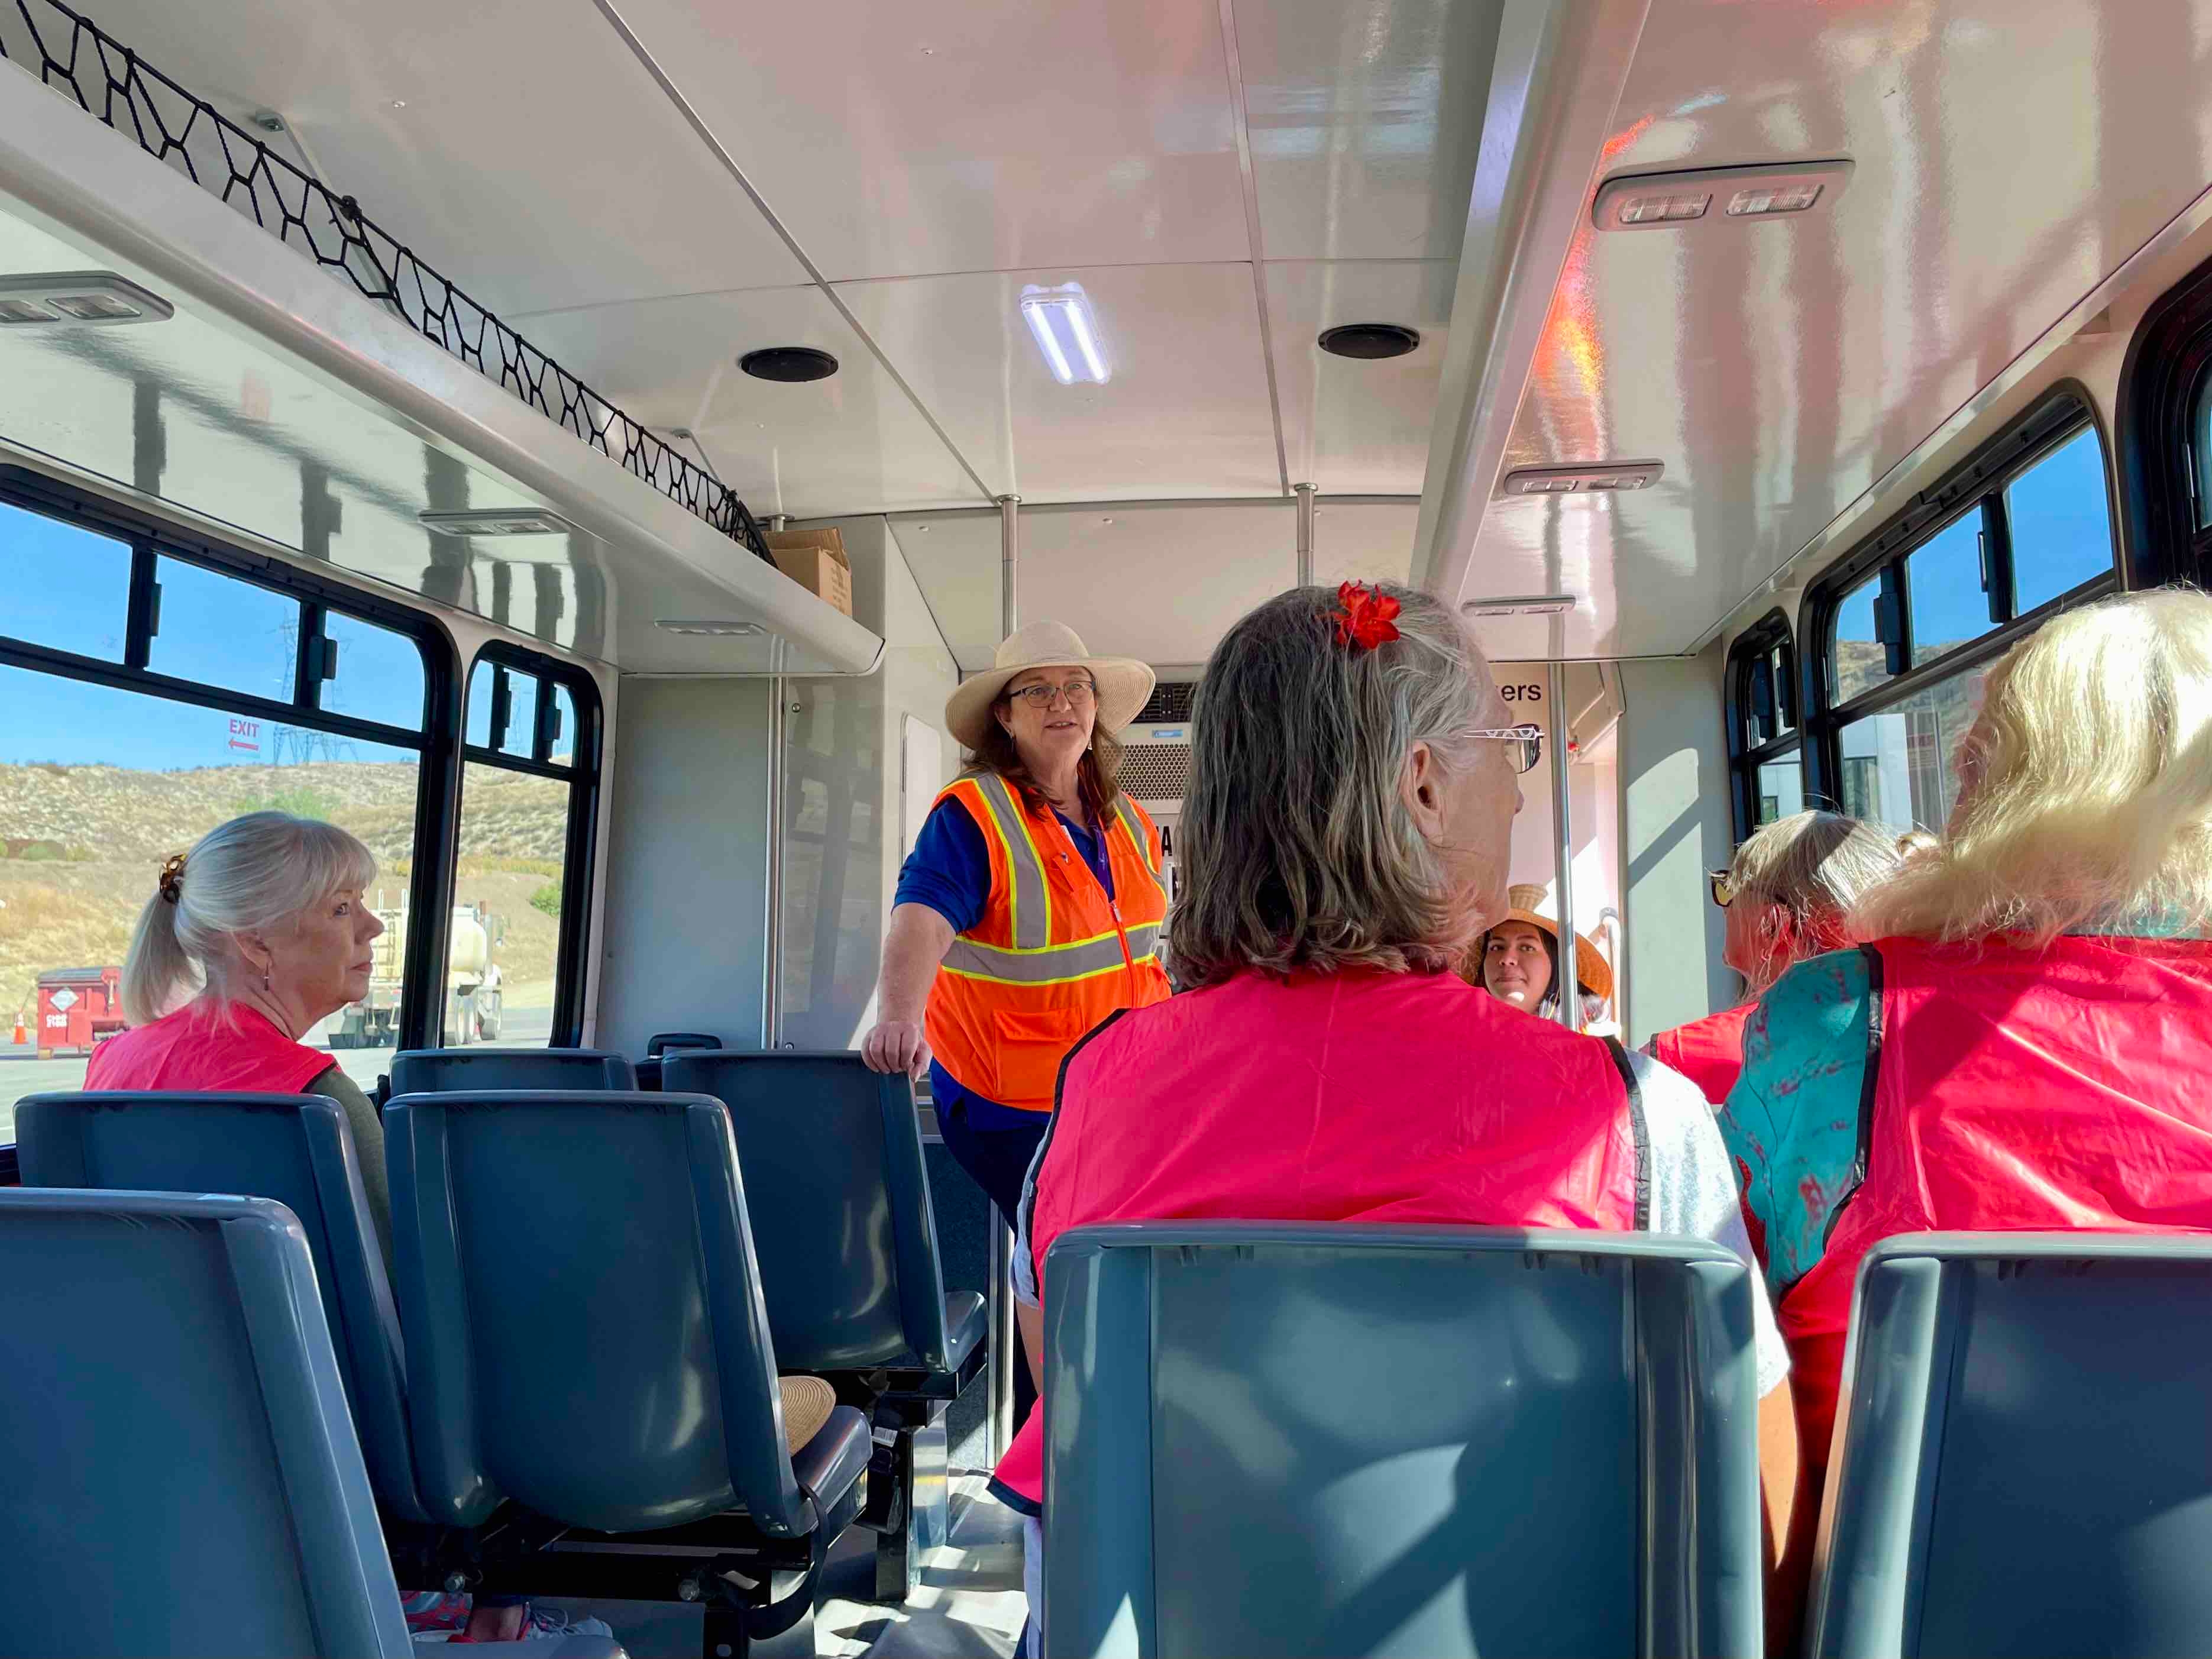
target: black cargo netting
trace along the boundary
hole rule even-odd
[[[769,560],[757,525],[737,495],[531,344],[363,215],[353,197],[340,197],[58,0],[0,0],[0,58],[10,58],[99,119],[331,271],[343,275],[359,292],[725,534]]]

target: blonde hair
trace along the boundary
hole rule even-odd
[[[1178,842],[1185,888],[1169,921],[1171,949],[1182,981],[1195,988],[1220,982],[1245,969],[1332,973],[1362,966],[1393,971],[1448,970],[1462,959],[1479,918],[1468,911],[1404,799],[1401,780],[1413,744],[1428,743],[1449,775],[1464,775],[1488,707],[1486,666],[1456,616],[1430,594],[1380,583],[1374,591],[1398,599],[1397,639],[1367,649],[1338,642],[1339,592],[1315,586],[1289,590],[1236,623],[1213,653],[1194,698],[1191,776]]]
[[[336,892],[365,887],[376,872],[375,859],[359,840],[337,825],[269,810],[234,818],[205,834],[183,858],[181,869],[167,873],[142,910],[124,965],[120,987],[125,1015],[132,1025],[145,1024],[169,1012],[184,993],[204,986],[220,999],[225,993],[217,968],[227,961],[230,935],[273,927]]]
[[[1729,879],[1741,898],[1779,906],[1790,915],[1806,955],[1845,944],[1844,916],[1894,875],[1902,864],[1898,845],[1887,834],[1853,817],[1813,809],[1763,825],[1738,848],[1731,865]]]
[[[1864,940],[1899,935],[1954,941],[2011,933],[2039,945],[2087,924],[2193,931],[2212,918],[2212,598],[2183,587],[2107,599],[2053,619],[2006,654],[1990,673],[1980,714],[1959,750],[1960,794],[1939,849],[1910,861],[1893,881],[1863,901],[1850,920],[1852,935]]]

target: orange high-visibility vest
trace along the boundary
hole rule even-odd
[[[1111,901],[1049,804],[1025,805],[1021,793],[994,774],[958,779],[938,798],[958,802],[981,829],[991,866],[991,889],[981,918],[950,946],[932,988],[925,1032],[937,1059],[962,1086],[986,1099],[1018,1109],[1049,1113],[1060,1062],[1080,1038],[1117,1009],[1148,1006],[1171,994],[1157,952],[1168,902],[1156,829],[1127,797],[1118,797],[1103,827],[1115,887]]]

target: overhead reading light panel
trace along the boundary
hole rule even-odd
[[[577,526],[558,514],[544,508],[524,508],[442,511],[428,510],[417,514],[418,521],[434,532],[458,537],[526,536],[574,533]]]
[[[1595,495],[1644,489],[1657,481],[1663,471],[1662,464],[1657,461],[1593,464],[1581,466],[1518,469],[1505,475],[1498,492],[1502,496]]]
[[[1531,616],[1566,614],[1574,611],[1577,602],[1573,595],[1553,595],[1491,599],[1467,601],[1462,606],[1464,614],[1478,617]]]
[[[767,631],[760,624],[744,621],[714,619],[658,619],[653,625],[658,629],[673,635],[722,637],[738,637],[761,635]]]
[[[107,271],[0,276],[0,327],[92,325],[106,325],[167,320],[174,315],[170,303],[115,273]]]
[[[1842,191],[1853,172],[1852,161],[1842,160],[1635,175],[1610,179],[1596,193],[1592,210],[1595,228],[1607,231],[1680,229],[1726,222],[1758,222],[1797,218],[1827,207]]]

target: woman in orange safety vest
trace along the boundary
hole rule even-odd
[[[928,1074],[945,1148],[1009,1218],[1015,1213],[1024,1178],[1049,1119],[1060,1063],[1080,1038],[1118,1009],[1145,1006],[1170,994],[1158,950],[1167,902],[1158,830],[1117,787],[1115,737],[1150,696],[1155,675],[1139,661],[1092,657],[1071,628],[1040,621],[1020,629],[999,647],[994,669],[963,683],[946,704],[945,724],[969,752],[966,771],[939,795],[901,873],[878,982],[878,1022],[865,1036],[861,1052],[874,1070]]]

